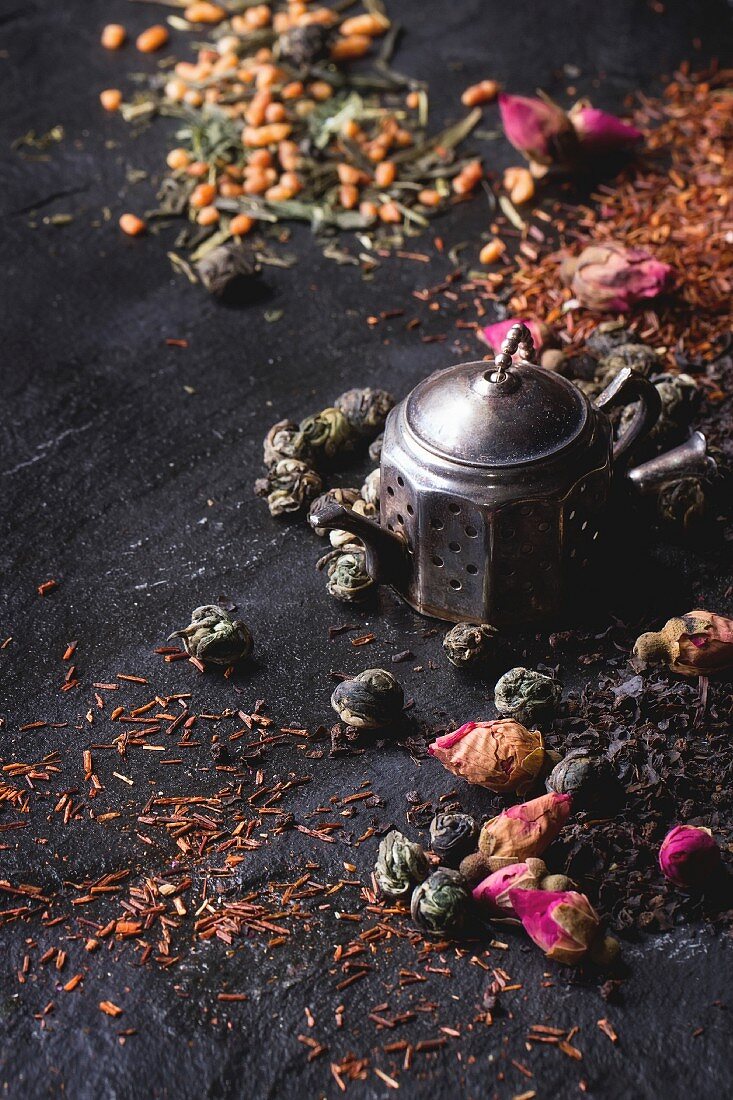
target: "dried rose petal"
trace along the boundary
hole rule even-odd
[[[543,950],[547,957],[571,965],[579,963],[587,954],[599,936],[600,928],[600,919],[585,895],[574,891],[553,891],[514,889],[509,891],[509,901],[531,939]]]
[[[663,873],[673,884],[684,889],[701,889],[711,877],[720,869],[721,855],[718,845],[708,828],[686,825],[676,825],[666,836],[659,850],[659,864]]]
[[[509,319],[502,321],[496,322],[483,328],[482,333],[484,339],[494,353],[499,353],[503,341],[512,327],[517,324],[523,324],[529,329],[536,351],[539,352],[545,344],[550,334],[550,330],[546,325],[530,319]]]
[[[509,808],[483,825],[479,838],[479,850],[489,857],[514,857],[514,861],[518,862],[541,855],[559,834],[571,811],[571,797],[553,792]]]
[[[642,634],[634,645],[632,663],[637,670],[642,671],[650,667],[666,664],[671,671],[690,676],[711,676],[724,674],[733,670],[733,620],[704,610],[696,610],[668,621],[660,631]]]
[[[658,261],[642,249],[629,249],[615,242],[587,246],[577,258],[566,260],[562,265],[561,274],[565,282],[569,284],[577,300],[585,307],[599,311],[627,311],[643,299],[654,298],[669,288],[672,278],[672,269],[668,264]]]
[[[643,139],[643,134],[636,127],[612,114],[592,107],[588,104],[578,103],[568,114],[575,129],[583,149],[591,153],[606,153],[628,149]]]
[[[548,871],[542,860],[530,857],[526,861],[513,864],[494,872],[480,882],[473,889],[473,897],[477,902],[497,915],[514,915],[514,910],[509,897],[509,891],[513,889],[532,890],[540,890],[540,883]]]
[[[479,723],[468,722],[455,731],[437,738],[428,748],[428,752],[442,762],[448,770],[474,784],[483,786],[499,793],[514,792],[524,793],[532,787],[547,757],[539,731],[531,731],[510,718]]]
[[[499,107],[505,134],[509,142],[530,161],[534,174],[540,175],[550,166],[569,168],[577,159],[579,151],[579,142],[573,126],[565,111],[552,102],[542,99],[509,95],[503,92],[499,97]]]

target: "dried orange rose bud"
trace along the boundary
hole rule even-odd
[[[571,796],[550,793],[521,804],[512,806],[484,824],[479,835],[479,850],[489,857],[513,858],[512,863],[541,855],[559,834],[571,811]]]
[[[538,731],[531,731],[511,718],[479,723],[468,722],[455,731],[437,738],[429,747],[429,753],[441,761],[448,770],[474,784],[481,785],[499,793],[517,792],[521,794],[526,793],[536,781],[546,759],[542,736]]]
[[[726,673],[733,669],[733,620],[704,610],[696,610],[677,618],[670,619],[660,631],[642,634],[634,645],[632,663],[637,670],[641,671],[655,666],[666,665],[671,671],[690,676],[708,676]]]

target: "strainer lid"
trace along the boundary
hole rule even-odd
[[[497,373],[493,362],[480,361],[456,365],[435,373],[416,386],[406,400],[405,415],[408,430],[425,447],[447,460],[473,466],[508,467],[542,460],[567,448],[580,436],[588,420],[590,408],[585,396],[571,383],[554,372],[526,363],[515,363],[508,370]]]

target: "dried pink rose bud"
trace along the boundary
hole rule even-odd
[[[428,747],[428,752],[439,760],[448,770],[474,784],[483,786],[498,793],[517,792],[521,794],[529,790],[535,782],[546,760],[542,737],[538,731],[531,731],[511,718],[492,721],[466,723],[454,732],[439,737]]]
[[[548,326],[530,319],[509,319],[486,326],[482,330],[482,336],[494,353],[499,353],[503,341],[512,327],[516,324],[523,324],[529,329],[536,352],[540,351],[548,340],[550,333]]]
[[[499,107],[506,138],[530,163],[534,175],[541,176],[551,167],[568,168],[576,162],[580,151],[578,138],[572,123],[565,111],[549,100],[509,95],[503,92],[499,97]]]
[[[710,878],[719,870],[721,863],[721,854],[718,845],[708,828],[686,825],[677,825],[666,836],[659,850],[659,865],[665,876],[675,885],[684,889],[697,890],[702,889]]]
[[[626,312],[641,300],[655,297],[670,288],[673,272],[670,266],[657,260],[642,249],[628,248],[613,241],[587,246],[577,258],[566,260],[561,267],[561,277],[569,285],[580,304],[590,309],[599,311]]]
[[[559,834],[571,811],[571,796],[553,792],[511,807],[484,824],[479,835],[479,850],[489,857],[514,857],[515,863],[541,855]]]
[[[668,621],[660,631],[642,634],[635,643],[631,662],[638,671],[665,664],[672,672],[693,676],[714,676],[733,671],[733,620],[704,610],[696,610]]]
[[[540,883],[547,873],[547,868],[542,860],[530,857],[526,861],[513,864],[492,873],[473,888],[473,897],[480,905],[496,915],[514,915],[514,910],[509,898],[509,891],[513,889],[532,890],[540,889]]]
[[[585,895],[575,891],[556,891],[511,889],[509,893],[509,900],[529,936],[545,953],[547,957],[570,965],[578,964],[588,955],[601,964],[609,963],[619,950],[617,941],[602,936],[600,919]]]
[[[628,149],[643,140],[643,134],[636,127],[612,114],[595,108],[581,101],[570,110],[569,116],[584,151],[601,154]]]

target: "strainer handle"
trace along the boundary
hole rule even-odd
[[[634,401],[638,403],[631,422],[613,446],[613,466],[615,474],[623,474],[628,466],[633,449],[640,440],[646,437],[657,422],[661,412],[661,400],[658,390],[649,380],[630,368],[626,367],[622,369],[596,400],[596,407],[605,412]]]

